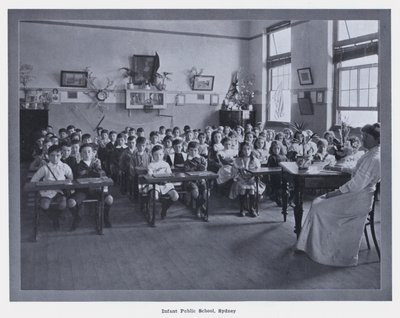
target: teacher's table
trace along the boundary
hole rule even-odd
[[[205,214],[203,217],[203,221],[208,221],[209,199],[209,180],[217,179],[219,177],[216,173],[209,171],[200,171],[196,172],[174,172],[169,175],[162,175],[156,176],[144,175],[139,178],[139,183],[143,185],[147,184],[152,186],[154,191],[157,184],[171,183],[178,182],[182,182],[195,181],[203,179],[206,181],[206,209]],[[153,202],[152,215],[149,219],[150,226],[155,226],[155,202],[156,198],[153,195]]]
[[[104,203],[104,198],[105,188],[113,185],[112,179],[105,177],[100,177],[98,178],[86,178],[73,180],[51,181],[27,182],[24,187],[24,191],[29,192],[35,192],[36,194],[35,198],[34,219],[34,240],[37,241],[39,222],[39,216],[38,197],[39,191],[52,190],[64,190],[87,189],[101,189],[100,202],[97,213],[97,222],[96,226],[98,234],[103,234],[103,225]]]
[[[295,229],[294,231],[298,237],[300,234],[302,225],[303,209],[303,195],[305,189],[336,189],[351,179],[351,175],[347,173],[327,170],[322,169],[327,163],[313,163],[307,170],[299,169],[295,162],[281,162],[280,165],[282,168],[282,213],[284,216],[284,220],[286,221],[288,201],[288,183],[293,181],[294,187],[294,205]]]

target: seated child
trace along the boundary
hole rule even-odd
[[[71,169],[74,173],[76,171],[77,163],[77,161],[75,157],[71,156],[71,144],[67,143],[65,143],[61,145],[62,152],[62,156],[61,161],[67,164]]]
[[[90,134],[86,133],[87,134],[83,134],[82,137],[82,144],[91,143],[92,143],[92,138]]]
[[[208,126],[206,127],[205,128],[206,142],[209,146],[212,142],[212,135],[213,131],[212,127]]]
[[[133,181],[133,185],[134,197],[137,197],[139,189],[138,184],[138,175],[142,175],[147,173],[147,168],[149,164],[152,160],[151,155],[147,152],[146,147],[146,137],[138,137],[136,140],[136,149],[134,152],[130,161],[129,169],[129,173],[130,177]]]
[[[49,162],[48,154],[48,150],[52,145],[53,144],[49,141],[43,143],[42,153],[39,155],[35,156],[33,162],[30,164],[29,169],[31,171],[36,171],[43,165]]]
[[[152,149],[154,146],[159,144],[159,139],[158,132],[156,131],[152,131],[150,134],[150,138],[149,142],[146,146],[147,149],[149,153],[152,153]]]
[[[169,135],[165,136],[163,140],[164,152],[165,160],[169,155],[174,153],[174,150],[172,144],[173,144],[173,140],[172,136],[167,136]]]
[[[42,180],[46,181],[73,180],[73,174],[71,168],[66,164],[60,161],[61,157],[61,148],[57,145],[52,145],[48,150],[49,162],[40,167],[31,179],[31,182],[37,182]],[[57,205],[57,211],[51,214],[51,218],[53,222],[54,229],[57,230],[59,229],[59,217],[62,212],[66,207],[66,197],[62,190],[46,190],[44,191],[40,191],[40,208],[44,211],[48,211],[50,206],[51,202],[55,202]]]
[[[59,141],[60,143],[64,142],[68,142],[69,140],[68,134],[66,129],[64,128],[60,128],[59,131]]]
[[[231,146],[233,150],[234,148],[237,152],[237,154],[239,150],[239,146],[238,135],[237,134],[233,129],[228,135],[228,136],[231,140],[232,144]]]
[[[218,172],[222,165],[219,160],[217,154],[219,151],[224,149],[224,147],[221,143],[222,138],[222,134],[217,130],[212,133],[210,147],[209,145],[208,158],[208,170],[212,171],[216,173]]]
[[[80,142],[75,140],[71,142],[71,152],[70,156],[75,158],[77,163],[79,163],[81,159],[80,156],[80,151],[79,153],[80,147]]]
[[[167,131],[165,132],[166,136],[170,136],[173,137],[172,131],[173,130],[169,128],[165,130]]]
[[[260,137],[255,140],[253,153],[254,157],[258,159],[259,160],[261,164],[267,162],[269,151],[265,149],[266,142],[264,138]]]
[[[280,162],[287,162],[287,157],[281,154],[281,147],[283,147],[282,143],[277,140],[271,142],[270,152],[269,150],[270,155],[267,162],[267,167],[279,167]],[[276,202],[278,206],[282,206],[281,196],[282,198],[281,175],[271,175],[269,184],[271,185],[271,191],[270,198]]]
[[[155,192],[153,192],[153,187],[145,186],[143,190],[145,193],[150,192],[153,197],[154,195],[156,200],[160,199],[160,195],[168,194],[169,200],[162,200],[161,218],[165,219],[167,212],[168,208],[172,205],[172,203],[178,200],[179,196],[174,187],[173,183],[165,183],[164,185],[155,185]],[[163,147],[160,145],[155,145],[152,150],[152,156],[153,160],[148,166],[148,175],[153,176],[172,173],[171,169],[167,162],[163,160],[164,155],[163,151]]]
[[[235,127],[235,130],[237,134],[238,143],[240,144],[241,143],[244,141],[244,128],[241,126],[239,125]]]
[[[159,127],[158,136],[160,141],[161,141],[165,138],[166,134],[166,130],[165,126],[161,126]]]
[[[223,137],[229,137],[229,133],[231,132],[231,128],[228,126],[224,126],[223,129]]]
[[[334,166],[336,161],[334,156],[329,154],[327,151],[328,143],[326,139],[322,139],[322,138],[318,140],[317,145],[317,153],[314,155],[313,160],[316,162],[325,162],[329,165],[330,165]]]
[[[172,144],[173,144],[174,153],[169,154],[166,159],[166,161],[170,166],[171,168],[179,170],[183,170],[184,166],[184,164],[187,158],[187,154],[183,152],[182,151],[182,143],[183,143],[182,139],[174,139]]]
[[[136,134],[136,129],[134,128],[130,128],[128,134],[128,138],[129,136],[133,136],[137,137]]]
[[[182,144],[183,150],[183,152],[187,152],[187,147],[189,142],[193,140],[194,136],[194,134],[192,130],[188,130],[185,132],[184,139],[184,140]]]
[[[107,152],[106,147],[109,142],[110,142],[109,137],[109,131],[105,129],[104,128],[101,132],[100,138],[97,141],[98,147],[99,145],[98,154],[98,158],[99,158],[101,162],[103,167],[105,167],[106,162],[107,158]]]
[[[136,132],[137,133],[137,137],[145,137],[145,133],[143,128],[141,127],[139,127]]]
[[[206,195],[206,182],[203,178],[195,182],[191,181],[186,183],[186,189],[192,196],[196,201],[196,213],[199,218],[205,214],[206,209],[205,204],[207,199]],[[207,171],[207,160],[203,157],[199,155],[198,144],[195,140],[188,143],[188,156],[185,162],[184,167],[185,171]]]
[[[257,217],[256,206],[256,181],[254,177],[248,170],[260,168],[260,163],[258,159],[253,156],[252,152],[253,148],[251,144],[247,142],[243,142],[241,146],[239,157],[235,159],[232,172],[234,176],[234,181],[236,181],[232,186],[232,190],[229,198],[233,198],[237,195],[239,196],[240,208],[240,216],[246,216],[245,205],[246,195],[249,194],[249,212],[252,217]],[[259,186],[258,193],[262,194],[266,187],[259,181]]]
[[[181,139],[182,141],[181,134],[179,127],[175,126],[177,127],[174,127],[172,133],[173,139]]]
[[[104,171],[102,170],[100,160],[94,157],[93,147],[92,143],[82,144],[80,148],[80,153],[82,160],[78,164],[75,177],[76,179],[85,178],[98,178],[106,175]],[[68,206],[71,210],[73,218],[71,226],[71,231],[75,231],[79,224],[81,219],[79,215],[79,208],[85,199],[98,199],[101,195],[100,189],[77,189],[68,200]],[[104,221],[105,227],[109,228],[111,227],[110,216],[109,214],[111,206],[113,202],[113,197],[109,194],[107,194],[104,199],[105,206],[104,207]]]
[[[200,156],[202,156],[207,159],[208,157],[208,150],[209,146],[206,142],[206,137],[205,133],[200,132],[198,136],[199,143],[198,144],[198,151]]]
[[[217,156],[221,166],[218,171],[218,175],[217,182],[218,184],[222,184],[228,181],[233,178],[232,175],[232,167],[234,160],[238,153],[236,149],[232,149],[232,143],[230,138],[228,137],[224,137],[221,142],[224,147],[225,148],[217,152]]]

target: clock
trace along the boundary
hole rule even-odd
[[[96,94],[96,98],[100,101],[105,101],[107,99],[108,95],[108,93],[104,90],[99,90]]]

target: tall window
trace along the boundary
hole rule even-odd
[[[268,56],[267,57],[268,85],[268,100],[269,110],[268,119],[271,121],[277,121],[290,122],[291,104],[291,35],[290,22],[283,22],[267,29]]]
[[[336,39],[334,47],[336,106],[336,123],[338,124],[343,121],[354,127],[360,127],[367,123],[373,123],[378,121],[379,101],[378,64],[378,21],[338,21],[336,25]]]

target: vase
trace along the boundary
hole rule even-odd
[[[296,164],[297,164],[299,170],[308,170],[312,163],[311,157],[309,156],[297,156],[296,160]]]
[[[127,83],[127,89],[134,89],[134,85],[131,81],[130,83]]]

